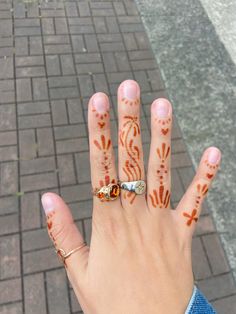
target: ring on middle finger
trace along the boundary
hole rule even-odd
[[[120,182],[120,188],[128,191],[133,192],[136,194],[140,195],[145,193],[146,191],[146,182],[142,180],[139,180],[135,181],[126,181]]]

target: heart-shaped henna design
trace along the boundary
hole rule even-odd
[[[161,131],[163,135],[167,135],[167,134],[169,131],[168,127],[167,129],[161,129]]]

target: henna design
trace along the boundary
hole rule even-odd
[[[92,112],[95,112],[95,116],[100,119],[97,123],[99,128],[102,129],[105,127],[106,123],[106,121],[105,121],[108,116],[109,112],[109,110],[108,110],[104,113],[102,114],[97,112],[95,108],[92,108]]]
[[[159,122],[157,123],[161,125],[161,132],[164,136],[168,134],[170,130],[170,127],[172,119],[170,118],[163,119],[155,118],[155,121]]]
[[[110,166],[111,168],[111,163],[110,154],[108,154],[108,152],[111,147],[111,139],[106,140],[104,135],[101,135],[101,139],[100,143],[96,140],[94,140],[94,143],[97,148],[101,151],[103,152],[103,161],[101,163],[103,167],[106,174],[110,173],[109,172]]]
[[[55,213],[54,209],[53,211],[49,213],[46,215],[47,221],[47,226],[49,234],[51,237],[55,245],[55,239],[53,235],[52,231],[50,231],[52,228],[53,224],[52,217],[53,217]]]
[[[195,206],[193,210],[192,208],[192,213],[190,214],[187,212],[183,212],[183,216],[189,218],[186,223],[188,227],[189,226],[192,224],[192,220],[193,221],[197,222],[198,220],[197,213],[199,209],[201,203],[204,197],[207,193],[208,191],[208,185],[206,184],[200,185],[202,184],[198,184],[197,187],[197,193],[195,201]]]
[[[189,226],[191,225],[193,221],[197,222],[198,221],[198,217],[196,217],[197,211],[196,209],[193,209],[191,215],[185,212],[184,211],[183,215],[188,218],[187,223],[185,223]]]
[[[114,183],[114,185],[116,181],[114,180],[116,179],[111,179],[109,175],[105,175],[104,180],[100,180],[99,182],[100,186],[101,187],[105,185],[107,185],[111,183]]]
[[[122,147],[124,147],[129,158],[125,161],[125,165],[122,168],[127,177],[127,180],[130,181],[140,180],[142,173],[141,167],[139,162],[140,160],[140,150],[138,146],[134,144],[134,138],[138,135],[140,135],[140,127],[138,121],[138,116],[132,116],[128,115],[123,117],[124,121],[123,128],[119,132],[119,140]],[[136,196],[136,194],[132,192],[128,191],[124,191],[124,199],[129,198],[131,204],[133,203]]]
[[[160,185],[158,189],[154,189],[153,192],[153,194],[149,194],[150,199],[153,206],[154,207],[164,208],[168,208],[170,200],[170,193],[168,189],[164,189],[166,188],[162,185]]]
[[[204,162],[207,166],[209,169],[216,169],[220,166],[217,164],[215,165],[214,163],[214,165],[208,162],[208,160],[205,160]],[[208,179],[212,179],[214,177],[215,173],[208,173],[207,171],[206,176]]]
[[[140,101],[140,99],[136,98],[138,99],[132,100],[128,99],[123,97],[121,100],[123,103],[128,104],[131,106],[135,105],[139,105]]]

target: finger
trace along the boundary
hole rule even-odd
[[[143,180],[145,179],[143,159],[143,153],[140,126],[140,89],[138,83],[132,80],[127,80],[122,82],[118,89],[118,106],[119,128],[119,146],[118,150],[119,160],[119,177],[120,181],[132,181]],[[129,192],[122,190],[121,197],[121,201],[124,207],[129,207],[136,204],[138,202],[145,202],[145,194],[137,195],[133,192]]]
[[[148,174],[147,178],[148,186],[148,204],[149,208],[153,210],[170,208],[171,179],[170,168],[171,170],[171,138],[172,116],[172,107],[170,103],[167,99],[160,98],[156,100],[152,103],[151,110],[151,143],[148,167]]]
[[[221,153],[219,149],[215,147],[208,147],[203,154],[198,168],[195,176],[193,180],[180,202],[177,208],[173,213],[176,216],[178,224],[179,224],[180,232],[186,235],[192,235],[194,231],[199,217],[201,212],[202,203],[206,196],[212,182],[218,170],[221,158]]]
[[[70,210],[61,197],[56,194],[52,193],[47,193],[42,195],[42,203],[46,216],[48,233],[55,246],[56,250],[63,249],[67,253],[82,245],[84,243],[84,239],[74,223]],[[65,264],[66,270],[72,274],[77,273],[79,277],[78,280],[82,279],[85,272],[88,259],[89,250],[88,246],[85,246],[75,252],[67,258],[66,257]]]
[[[115,167],[115,158],[112,144],[110,126],[110,122],[109,109],[110,107],[108,98],[106,94],[102,93],[95,93],[91,98],[89,102],[88,115],[89,136],[90,152],[91,175],[92,183],[93,190],[98,190],[103,186],[107,185],[111,183],[117,183],[117,175]],[[110,209],[112,203],[113,207],[115,202],[119,202],[119,197],[116,200],[108,202],[103,202],[102,208]],[[95,205],[101,205],[101,200],[96,196],[94,197]],[[97,207],[95,206],[95,212]]]

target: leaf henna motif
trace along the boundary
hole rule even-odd
[[[170,200],[170,194],[169,190],[165,189],[163,185],[161,185],[158,189],[154,189],[152,194],[149,194],[149,197],[151,201],[153,207],[166,208],[168,208]]]
[[[193,209],[191,214],[187,213],[188,212],[183,212],[183,216],[187,217],[188,219],[186,223],[189,227],[190,226],[194,220],[196,222],[198,221],[198,217],[196,217],[197,211],[196,209]]]

